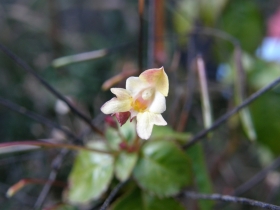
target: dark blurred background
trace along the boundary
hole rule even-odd
[[[194,81],[189,72],[192,60],[199,54],[205,60],[214,119],[234,106],[234,61],[233,57],[234,45],[220,36],[221,32],[227,33],[239,41],[243,51],[242,60],[246,74],[244,86],[246,95],[252,93],[266,85],[280,75],[280,3],[276,0],[263,1],[259,0],[198,0],[151,0],[146,2],[143,16],[142,69],[164,66],[170,78],[171,95],[167,102],[171,108],[165,114],[169,125],[175,129],[179,127],[177,117],[184,106],[186,98],[192,97],[188,110],[189,118],[181,131],[195,132],[203,129],[199,95],[194,84],[194,94],[186,97],[186,82]],[[0,43],[8,48],[21,58],[63,95],[69,97],[80,110],[95,121],[101,127],[103,121],[99,119],[101,105],[112,96],[109,91],[102,91],[102,84],[110,78],[125,72],[131,75],[138,71],[139,45],[139,25],[138,2],[126,0],[58,0],[41,1],[37,0],[0,0]],[[215,192],[229,193],[267,165],[280,154],[280,105],[279,88],[266,94],[250,107],[251,114],[258,142],[250,143],[240,123],[233,120],[219,129],[214,135],[215,139],[205,145],[209,171],[212,175]],[[59,111],[57,98],[52,95],[31,75],[27,73],[4,53],[0,51],[0,96],[61,124],[80,134],[87,127],[73,114],[66,114]],[[51,162],[59,150],[39,150],[11,153],[1,149],[0,154],[0,209],[32,209],[42,186],[29,185],[12,198],[6,198],[5,193],[10,186],[23,178],[47,178],[51,169]],[[4,107],[0,105],[0,142],[57,138],[61,134],[56,131]],[[267,201],[280,205],[280,176],[279,171],[273,171],[270,178],[248,192],[245,196],[261,200],[265,197]],[[57,68],[52,65],[53,59],[101,49],[110,49],[110,53],[97,59],[74,63]],[[68,155],[57,178],[65,181],[71,166],[72,156]],[[51,204],[61,199],[61,188],[54,188],[47,199],[47,204]],[[198,30],[205,27],[218,29],[210,36]],[[114,85],[123,86],[124,82],[110,82]],[[235,206],[228,206],[222,208],[241,209]]]

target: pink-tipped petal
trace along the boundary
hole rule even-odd
[[[112,88],[110,89],[112,93],[116,95],[118,99],[122,100],[125,99],[129,99],[131,96],[127,90],[122,88]]]
[[[149,87],[149,83],[145,82],[140,79],[138,78],[140,77],[129,77],[126,81],[126,88],[133,97],[134,97],[140,92],[145,89]]]
[[[126,112],[130,110],[131,108],[131,100],[120,100],[116,98],[113,98],[107,102],[101,107],[101,111],[105,114],[111,114],[119,112]]]
[[[156,92],[154,98],[154,99],[150,105],[148,109],[150,112],[155,113],[163,113],[166,109],[166,100],[164,96],[159,92]]]
[[[147,82],[151,85],[157,88],[155,89],[160,92],[165,96],[169,95],[168,94],[169,88],[169,83],[168,78],[165,72],[163,67],[156,69],[150,69],[143,72],[139,77],[142,81]]]

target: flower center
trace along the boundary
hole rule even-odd
[[[134,110],[138,112],[144,112],[149,106],[152,102],[154,97],[154,92],[155,92],[154,88],[148,88],[142,91],[136,96],[134,101],[133,101],[131,105]]]

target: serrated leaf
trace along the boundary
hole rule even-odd
[[[138,161],[136,166],[133,172],[135,178],[140,187],[152,194],[154,194],[160,197],[176,195],[181,189],[189,184],[191,180],[191,168],[189,160],[185,153],[180,150],[173,142],[169,141],[149,141],[142,147],[141,154]]]
[[[176,210],[183,210],[185,209],[179,202],[172,198],[165,198],[161,199],[147,194],[140,190],[140,189],[136,188],[119,199],[114,203],[111,209],[114,210],[161,210],[165,209]]]
[[[86,204],[91,201],[99,198],[107,189],[110,183],[113,176],[113,165],[114,161],[112,155],[90,152],[82,151],[77,154],[75,162],[69,177],[69,189],[67,193],[66,192],[67,199],[70,203],[79,204]],[[107,148],[104,142],[99,141],[97,142],[91,142],[88,146],[92,148],[101,149],[106,150]]]
[[[192,165],[194,176],[195,184],[199,192],[204,193],[212,193],[212,186],[210,178],[206,167],[204,155],[202,146],[199,143],[194,145],[187,150],[188,155],[192,161]],[[213,201],[201,200],[198,201],[201,210],[209,210],[213,209]]]
[[[133,153],[121,152],[118,156],[116,160],[115,167],[115,172],[116,176],[120,181],[124,181],[128,179],[130,176],[135,165],[137,161],[138,156],[137,153]]]

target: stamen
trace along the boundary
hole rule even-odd
[[[148,88],[139,93],[135,100],[133,101],[131,105],[135,111],[140,112],[144,112],[152,102],[154,97],[154,92],[155,92],[154,88]]]

